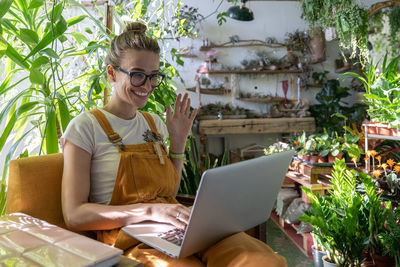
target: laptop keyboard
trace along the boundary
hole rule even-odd
[[[163,239],[170,242],[175,244],[179,246],[181,246],[185,230],[180,228],[175,228],[173,229],[163,233],[160,233],[158,236]]]

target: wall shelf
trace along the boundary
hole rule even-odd
[[[230,89],[226,89],[223,87],[220,87],[216,88],[200,88],[200,92],[201,94],[218,95],[230,94],[231,90]],[[196,87],[189,87],[191,88],[186,88],[187,91],[196,92]]]
[[[199,133],[206,135],[242,134],[259,134],[282,133],[292,133],[305,131],[308,132],[315,132],[315,121],[313,117],[295,118],[284,118],[273,118],[251,119],[237,119],[215,120],[201,120],[199,123]]]
[[[258,103],[269,103],[284,102],[285,100],[284,98],[280,97],[262,98],[257,98],[254,97],[250,98],[236,98],[236,100],[251,102]]]
[[[288,69],[283,69],[281,70],[213,70],[203,71],[199,71],[196,73],[203,74],[273,74],[292,73],[303,73],[303,70],[299,69],[290,70]]]

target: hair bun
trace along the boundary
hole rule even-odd
[[[131,31],[140,34],[145,34],[146,30],[147,30],[147,26],[144,24],[140,22],[132,22],[128,24],[127,24],[124,30],[124,32],[129,32]]]

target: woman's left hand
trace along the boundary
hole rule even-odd
[[[178,94],[175,104],[173,113],[169,106],[166,107],[166,123],[171,142],[170,145],[170,150],[174,153],[183,153],[184,151],[186,140],[188,136],[190,131],[195,117],[197,113],[197,109],[194,109],[190,115],[190,100],[187,93],[182,98],[182,94]]]

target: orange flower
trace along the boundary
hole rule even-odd
[[[388,165],[386,163],[382,163],[384,164],[381,164],[381,166],[385,171],[387,169]]]
[[[377,161],[378,159],[379,164],[381,164],[381,158],[383,158],[379,155],[380,156],[376,156]]]
[[[378,170],[375,170],[373,171],[373,175],[377,178],[379,178],[382,172],[381,171],[377,169]]]
[[[386,163],[390,166],[391,169],[395,163],[396,162],[392,159],[388,159]]]
[[[354,163],[357,163],[358,159],[355,157],[350,160]]]
[[[370,159],[368,157],[364,157],[364,161],[368,161]]]
[[[396,172],[400,172],[400,165],[396,165],[394,168],[395,173]]]
[[[378,153],[374,150],[370,150],[370,155],[374,158],[377,154]],[[367,153],[368,153],[368,152],[367,151]]]
[[[299,146],[300,144],[300,142],[298,141],[294,141],[293,144],[295,146]]]

